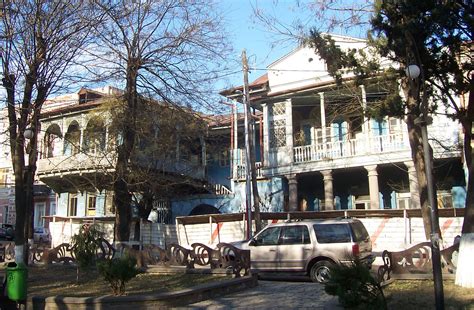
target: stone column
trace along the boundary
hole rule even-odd
[[[369,187],[370,201],[370,209],[380,209],[379,196],[378,174],[376,169],[378,165],[372,165],[363,167],[367,170],[368,174]]]
[[[416,169],[413,162],[411,161],[406,161],[408,162],[404,162],[408,170],[408,172],[407,170],[409,180],[410,196],[411,196],[410,201],[410,208],[421,208],[420,198],[419,193],[418,181],[417,176]]]
[[[289,211],[298,211],[298,195],[297,178],[295,174],[292,174],[288,176],[287,177],[289,185]]]
[[[323,174],[324,186],[325,202],[323,210],[334,210],[334,200],[333,187],[333,183],[332,170],[325,170],[320,172]]]

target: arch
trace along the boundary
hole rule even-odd
[[[97,117],[91,118],[87,124],[84,134],[83,148],[85,152],[93,154],[103,151],[105,151],[106,130],[105,125],[103,120]]]
[[[190,216],[195,215],[215,214],[220,214],[221,212],[215,207],[211,205],[205,204],[201,204],[197,206],[193,208],[193,209],[189,214]]]
[[[74,155],[79,153],[80,149],[80,136],[81,134],[79,125],[77,121],[74,121],[69,124],[67,131],[65,135],[64,143],[63,154],[69,156]]]
[[[44,157],[49,158],[59,155],[60,150],[57,145],[61,140],[62,139],[62,135],[61,130],[58,124],[51,124],[46,130],[44,138],[44,146],[43,151]]]

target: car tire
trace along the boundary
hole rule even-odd
[[[314,282],[321,283],[327,283],[329,279],[331,270],[333,269],[335,265],[331,262],[326,260],[316,262],[311,268],[310,273],[311,280]]]

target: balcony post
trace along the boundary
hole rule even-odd
[[[285,112],[286,110],[285,119],[286,142],[286,146],[288,150],[288,155],[289,159],[284,162],[290,163],[293,163],[294,159],[293,138],[293,132],[292,111],[292,99],[290,98],[285,101]]]
[[[368,173],[369,188],[370,200],[370,209],[380,209],[379,189],[377,167],[377,165],[371,165],[369,166],[364,166]]]
[[[269,156],[269,111],[267,102],[262,104],[263,110],[263,148],[264,148],[263,152],[263,156],[262,165],[264,166],[268,166],[269,160],[268,162]]]
[[[320,97],[320,104],[321,124],[321,129],[323,148],[323,156],[327,156],[326,151],[327,146],[326,127],[325,108],[324,92],[319,92],[321,93],[318,93]]]
[[[367,99],[365,87],[364,85],[360,85],[362,101],[362,106],[364,114],[363,129],[363,133],[364,131],[366,141],[365,146],[366,152],[371,154],[372,150],[370,135],[370,132],[369,119],[366,115],[367,105]]]
[[[323,212],[324,211],[331,210],[334,210],[334,202],[333,185],[333,181],[332,170],[325,170],[321,172],[323,176],[324,184],[324,191],[325,197],[324,202],[325,200]]]

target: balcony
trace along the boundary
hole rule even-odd
[[[71,156],[65,155],[39,159],[37,165],[37,172],[40,178],[45,175],[51,176],[54,175],[59,175],[88,172],[104,172],[104,173],[112,171],[115,165],[116,159],[115,154],[110,154],[104,155],[79,153]]]
[[[389,153],[409,150],[410,147],[408,141],[404,140],[404,136],[401,134],[391,134],[389,135],[374,136],[367,139],[363,138],[359,139],[352,139],[344,141],[338,141],[315,145],[309,145],[294,147],[293,158],[293,163],[297,164],[309,162],[328,160],[358,156],[373,155],[379,155],[385,153]]]

